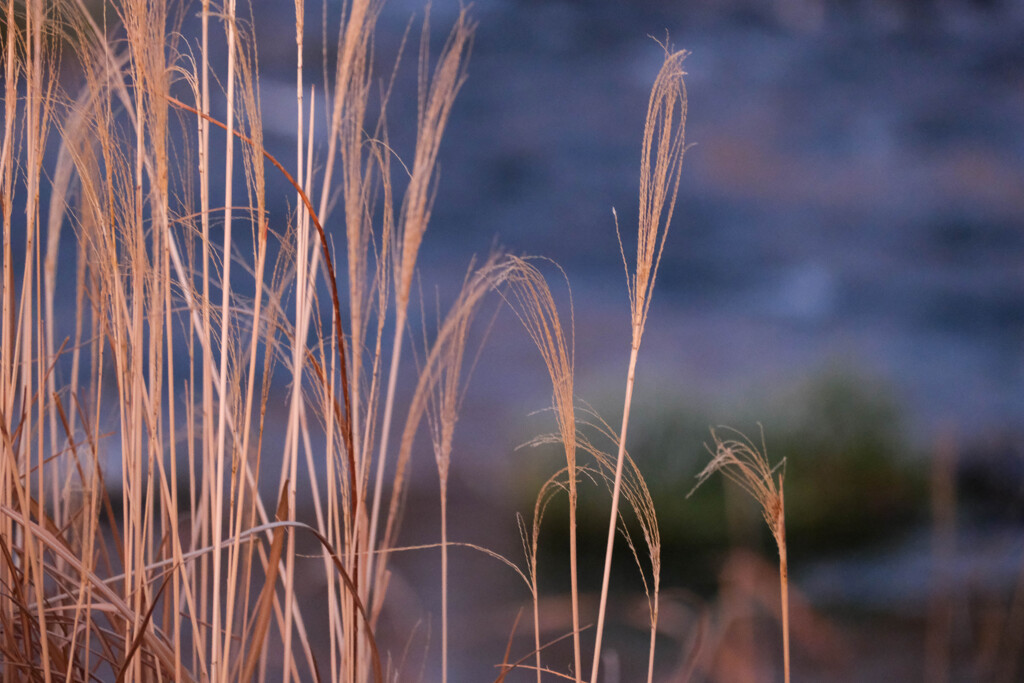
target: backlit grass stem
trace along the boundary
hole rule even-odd
[[[650,305],[652,293],[668,228],[674,211],[685,149],[685,126],[687,103],[682,63],[687,53],[666,51],[666,57],[651,92],[643,138],[641,167],[637,254],[632,274],[622,251],[631,310],[631,329],[632,339],[615,470],[603,573],[590,682],[595,683],[598,679],[612,560],[627,436],[638,355]]]

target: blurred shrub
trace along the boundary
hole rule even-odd
[[[791,557],[831,553],[889,540],[926,516],[926,473],[922,459],[910,456],[897,402],[888,387],[850,373],[827,371],[800,387],[768,401],[753,401],[737,416],[676,404],[651,410],[631,428],[628,447],[646,478],[657,509],[663,544],[666,583],[682,582],[695,589],[713,582],[719,556],[733,544],[758,546],[766,554],[775,553],[756,509],[744,496],[726,492],[724,479],[714,479],[687,498],[695,483],[695,476],[710,457],[703,444],[710,441],[709,427],[722,423],[737,427],[758,443],[761,437],[758,422],[747,417],[754,414],[764,427],[767,452],[771,464],[787,459],[785,482],[786,520]],[[591,555],[598,564],[607,522],[608,494],[603,488],[585,484],[580,490],[579,539],[583,568]],[[545,518],[542,546],[548,550],[548,566],[558,567],[568,540],[564,496],[552,503]],[[525,492],[519,509],[526,511],[534,509]],[[621,553],[618,563],[628,571],[629,553]],[[523,491],[537,491],[536,480],[523,483]]]
[[[787,525],[792,545],[810,550],[833,550],[887,539],[926,516],[926,474],[922,459],[911,457],[900,419],[898,405],[887,386],[845,374],[829,373],[811,382],[795,405],[796,410],[788,420],[783,416],[778,429],[769,429],[767,439],[770,452],[788,459],[786,494]]]

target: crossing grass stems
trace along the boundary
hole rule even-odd
[[[566,663],[546,664],[539,615],[539,540],[544,513],[553,496],[568,496],[573,680],[582,681],[587,636],[581,614],[576,528],[579,484],[604,481],[611,496],[609,532],[589,681],[599,676],[614,539],[619,528],[642,572],[650,610],[648,681],[653,680],[660,580],[660,543],[653,501],[625,444],[638,354],[680,179],[686,111],[682,52],[668,51],[653,88],[642,142],[637,257],[626,269],[632,336],[621,428],[617,432],[581,405],[575,393],[572,301],[559,303],[544,273],[557,271],[546,261],[496,251],[469,268],[460,293],[426,345],[413,387],[401,383],[417,260],[432,214],[440,146],[465,70],[475,25],[460,11],[438,56],[430,56],[428,21],[420,39],[415,147],[408,162],[390,146],[386,122],[393,75],[373,71],[379,0],[345,2],[326,83],[307,90],[305,0],[295,0],[296,109],[294,162],[274,157],[264,147],[257,45],[251,12],[233,0],[200,2],[197,39],[181,30],[194,7],[169,0],[114,0],[97,6],[82,0],[3,2],[4,124],[0,166],[3,232],[0,353],[0,666],[4,680],[75,681],[91,680],[395,680],[405,675],[375,636],[386,608],[393,555],[421,425],[426,423],[439,476],[442,680],[449,672],[448,477],[475,319],[489,300],[510,307],[539,351],[551,378],[556,433],[536,442],[557,444],[565,459],[541,490],[530,522],[520,520],[528,560],[518,571],[533,609],[533,650],[517,662],[503,664],[502,679],[517,667],[554,678]],[[327,588],[315,605],[302,600],[298,543],[304,536],[318,546]],[[281,218],[268,209],[271,173],[291,185],[293,211]],[[266,458],[268,421],[283,416],[283,458]],[[621,520],[620,498],[639,520],[648,562]],[[311,639],[310,611],[326,612],[326,646]],[[312,501],[313,512],[300,520],[299,500]],[[269,397],[287,392],[283,409]]]

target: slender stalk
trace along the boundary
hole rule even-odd
[[[15,122],[17,115],[19,65],[15,47],[18,30],[16,25],[14,0],[7,0],[5,11],[5,24],[7,28],[7,39],[4,49],[4,132],[0,156],[0,216],[2,236],[2,280],[0,284],[0,359],[0,415],[13,416],[16,399],[14,340],[18,333],[14,320],[14,275],[12,241],[13,226],[12,217],[14,190]],[[0,501],[13,501],[18,478],[16,454],[8,438],[0,441]],[[16,585],[17,570],[5,562],[0,562],[0,583],[6,586]],[[0,519],[0,536],[16,544],[18,531],[11,519]],[[2,600],[0,604],[4,623],[13,623],[18,611],[13,600]],[[19,673],[15,662],[5,661],[0,668],[0,676],[5,680],[14,680]]]
[[[402,343],[406,322],[406,308],[399,308],[396,319],[389,372],[380,437],[380,443],[377,460],[369,527],[368,549],[375,549],[377,545],[377,537],[383,487],[383,477],[388,449],[397,383],[399,365],[401,359]],[[375,562],[375,555],[371,553],[367,560],[367,572],[372,578]]]
[[[784,657],[784,669],[785,683],[790,683],[790,640],[788,586],[788,565],[784,523],[784,506],[783,509],[780,536],[780,541],[778,547],[779,552],[781,605]],[[780,501],[784,497],[780,488]]]
[[[620,430],[619,441],[612,495],[612,514],[610,518],[605,556],[605,570],[603,576],[596,631],[594,657],[592,665],[590,681],[596,681],[599,668],[604,624],[605,620],[610,577],[610,570],[617,524],[617,513],[621,492],[625,448],[635,377],[635,371],[639,347],[634,345],[631,351],[627,375],[622,422]]]
[[[570,584],[573,627],[573,642],[576,679],[578,683],[582,680],[582,661],[580,635],[581,628],[580,623],[578,572],[577,523],[576,519],[578,502],[577,486],[575,479],[575,467],[570,467],[569,493],[570,571]]]
[[[224,260],[221,288],[221,326],[219,378],[220,382],[218,393],[220,398],[218,414],[216,453],[216,471],[214,489],[214,507],[211,520],[214,544],[219,546],[223,535],[223,493],[226,452],[226,423],[228,410],[227,385],[231,317],[230,298],[231,290],[233,179],[234,151],[234,136],[236,45],[235,0],[228,0],[226,10],[227,37],[228,41],[227,107],[226,122],[227,128],[224,169]],[[230,633],[224,633],[222,641],[220,580],[222,571],[221,564],[222,553],[218,552],[213,555],[213,631],[212,635],[214,647],[211,663],[211,669],[218,672],[218,678],[227,679],[229,661],[222,657],[222,651],[230,647]]]
[[[442,578],[441,582],[442,600],[442,682],[446,683],[448,679],[448,547],[447,508],[447,483],[442,481],[440,498],[441,508],[441,566]]]
[[[214,375],[215,371],[211,337],[212,321],[210,262],[212,258],[210,231],[210,133],[208,118],[210,110],[209,51],[210,0],[203,0],[201,22],[200,96],[198,105],[201,115],[197,117],[199,130],[198,171],[199,176],[201,239],[201,305],[202,321],[198,328],[203,355],[201,361],[201,444],[199,451],[204,455],[211,453],[215,437],[213,426]],[[205,583],[209,574],[209,558],[204,554],[198,561],[199,585],[193,585],[193,591],[199,594],[198,618],[207,623],[207,592]],[[198,506],[194,503],[191,508],[194,517],[205,507],[210,493],[211,476],[202,476],[200,500]],[[208,643],[208,629],[202,628],[194,636],[198,641],[193,660],[204,661]],[[208,524],[198,524],[193,534],[192,543],[208,544],[209,536]],[[213,464],[204,456],[202,467],[207,471]]]
[[[41,356],[42,312],[32,315],[33,303],[39,300],[36,293],[40,288],[38,268],[40,250],[39,239],[39,193],[43,150],[46,136],[45,105],[43,100],[42,27],[43,19],[42,2],[28,2],[25,11],[25,83],[27,92],[25,114],[27,120],[26,217],[25,275],[22,281],[23,287],[19,326],[23,333],[21,344],[23,388],[22,409],[31,420],[31,397],[34,393],[32,371],[33,365],[32,356]],[[34,535],[25,529],[26,554],[29,559],[25,580],[30,582],[37,604],[43,597],[44,583],[43,554],[46,545],[40,544],[37,555]],[[37,454],[39,471],[37,497],[40,507],[45,504],[45,479],[43,475],[43,409],[46,401],[39,400],[38,405],[38,417]],[[25,490],[27,495],[31,489],[29,470],[32,466],[30,438],[26,438],[23,453]],[[39,640],[46,683],[50,683],[52,676],[49,654],[50,644],[45,636]],[[48,633],[48,620],[44,609],[35,614],[40,634]],[[36,385],[40,391],[44,388],[43,367],[47,363],[35,362]],[[32,316],[36,319],[36,344],[33,344]]]
[[[243,529],[243,524],[250,526],[254,523],[255,511],[246,493],[247,487],[239,460],[249,458],[254,389],[257,382],[256,359],[261,335],[267,244],[267,220],[265,214],[264,166],[262,136],[254,77],[255,65],[249,62],[244,51],[239,50],[241,99],[253,144],[243,147],[243,156],[250,171],[250,211],[256,226],[253,258],[255,269],[253,273],[256,289],[251,312],[251,331],[248,368],[244,376],[245,389],[239,429],[234,438],[241,437],[241,444],[233,451],[231,486],[231,537],[238,539]],[[240,568],[243,553],[239,541],[230,545],[227,590],[226,624],[234,625],[236,604],[243,605],[243,633],[247,630],[249,613],[244,609],[248,602],[252,562],[251,546],[244,558],[245,566]],[[226,650],[225,661],[231,661],[230,650]],[[242,642],[242,651],[247,645],[252,649],[252,644]],[[256,497],[259,491],[254,488],[251,495]]]
[[[308,285],[310,281],[309,264],[309,229],[308,214],[300,200],[299,205],[297,247],[295,313],[296,328],[292,343],[292,386],[286,437],[285,459],[282,468],[282,485],[287,486],[288,513],[295,515],[299,438],[299,415],[303,398],[302,379],[306,348],[307,321],[310,312],[307,303]],[[302,60],[304,10],[304,0],[295,0],[296,80],[296,136],[297,182],[300,187],[305,187],[304,143],[303,124],[305,113],[303,103]],[[290,658],[292,650],[292,606],[294,598],[292,589],[285,592],[285,620],[283,637],[285,658]],[[284,580],[289,588],[294,587],[295,555],[295,534],[288,534],[287,541]],[[289,683],[291,674],[290,668],[285,670],[284,683]]]

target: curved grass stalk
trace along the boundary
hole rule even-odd
[[[533,617],[535,652],[535,665],[537,676],[537,683],[541,683],[542,667],[541,656],[542,650],[541,641],[539,603],[538,570],[539,536],[542,520],[547,508],[554,496],[560,489],[568,491],[568,485],[560,480],[569,471],[567,467],[561,469],[549,478],[542,486],[536,498],[532,523],[529,534],[522,516],[518,516],[518,522],[528,569],[533,607]]]
[[[557,308],[546,281],[540,271],[525,259],[517,258],[514,262],[516,267],[510,274],[508,300],[542,356],[553,385],[553,406],[559,430],[560,441],[566,456],[569,500],[570,586],[571,591],[575,676],[579,682],[582,674],[581,657],[577,544],[577,439],[574,397],[574,315],[570,295],[570,318],[568,341]]]
[[[762,444],[760,449],[749,439],[736,431],[736,438],[722,440],[713,429],[714,451],[708,446],[713,458],[698,475],[695,490],[716,472],[720,472],[752,496],[760,505],[762,514],[777,546],[779,554],[781,606],[783,638],[784,674],[786,683],[790,682],[790,647],[788,593],[788,565],[785,533],[784,484],[785,458],[773,467],[768,464],[762,432]],[[780,468],[784,469],[775,480],[775,474]]]

